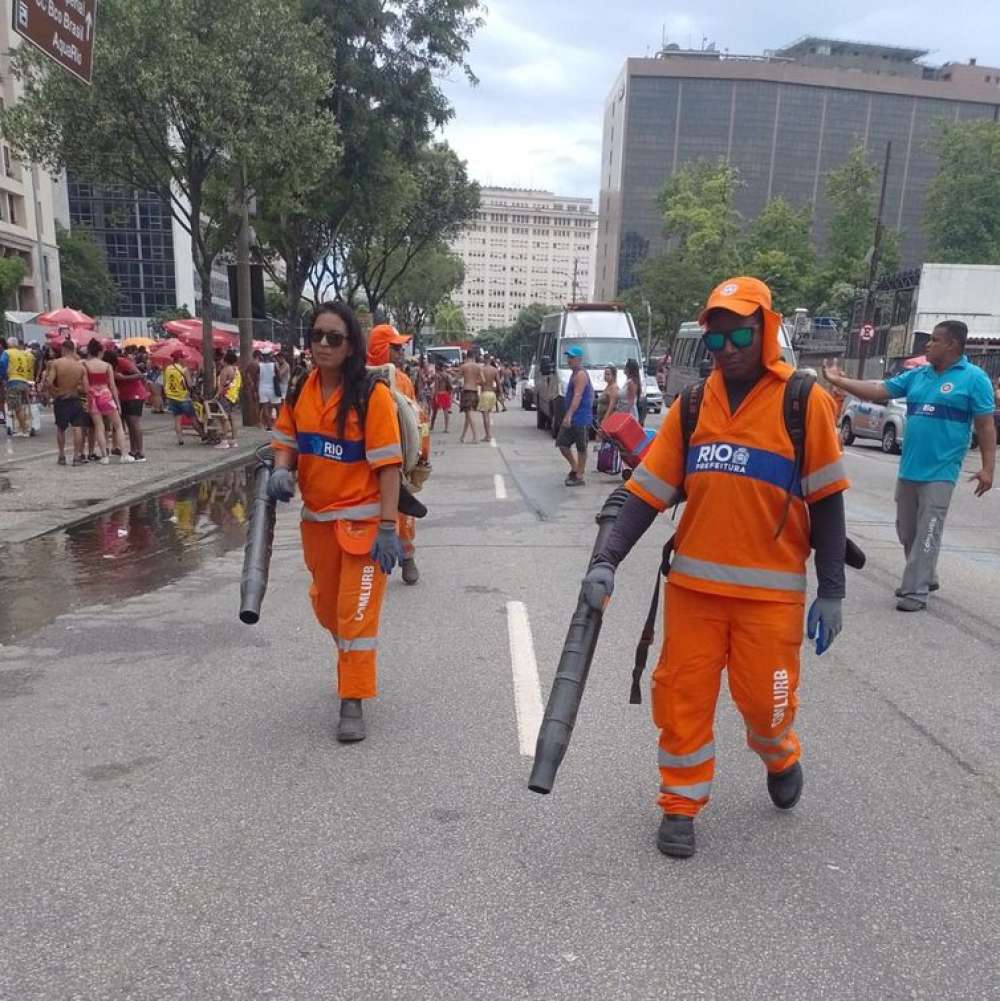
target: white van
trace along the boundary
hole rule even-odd
[[[705,377],[711,369],[711,358],[702,340],[704,330],[698,322],[688,322],[682,324],[675,340],[672,353],[672,362],[666,381],[664,392],[664,404],[669,407],[677,396],[689,385]],[[797,363],[788,328],[783,324],[779,329],[779,339],[782,359],[795,368]]]
[[[583,365],[593,386],[595,410],[598,394],[605,389],[604,369],[611,364],[618,369],[618,383],[623,388],[625,384],[624,367],[626,360],[633,359],[643,368],[642,350],[632,318],[623,305],[602,303],[579,303],[566,306],[561,312],[547,316],[543,320],[536,355],[536,372],[535,387],[537,428],[549,430],[556,436],[563,417],[564,400],[571,372],[566,366],[565,352],[572,347],[579,347],[583,352]]]

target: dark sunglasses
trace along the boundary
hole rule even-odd
[[[714,352],[722,351],[727,340],[737,349],[743,349],[748,347],[752,344],[755,331],[755,327],[741,327],[728,332],[706,331],[703,335],[702,339],[707,349]]]
[[[347,335],[339,332],[327,332],[315,330],[310,330],[309,336],[312,344],[319,344],[325,341],[328,346],[332,348],[340,348],[348,338]]]

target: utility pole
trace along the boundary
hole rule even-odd
[[[865,291],[861,328],[873,321],[875,303],[874,286],[877,279],[883,231],[882,224],[886,194],[888,174],[891,160],[892,141],[887,141],[885,160],[882,176],[881,188],[868,276]],[[859,338],[859,348],[858,379],[863,380],[868,351],[870,342]]]
[[[578,289],[579,258],[575,256],[574,263],[572,281],[572,302],[574,305],[577,301]]]
[[[245,173],[241,167],[239,174],[240,210],[241,214],[237,245],[238,320],[240,335],[240,360],[243,384],[242,401],[242,426],[257,426],[258,418],[248,380],[247,370],[252,361],[253,335],[252,300],[250,282],[250,236],[249,203]]]

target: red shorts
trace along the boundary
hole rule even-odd
[[[446,392],[440,392],[435,395],[434,400],[434,408],[440,410],[450,410],[452,401],[452,397],[450,393]]]

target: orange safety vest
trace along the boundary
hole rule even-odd
[[[708,378],[697,426],[693,432],[685,468],[680,400],[675,401],[646,456],[626,488],[659,511],[688,498],[677,531],[670,583],[709,594],[788,603],[804,603],[806,588],[806,562],[811,550],[808,505],[849,487],[835,426],[833,401],[823,388],[813,386],[806,411],[804,468],[796,473],[794,448],[786,429],[783,411],[785,383],[792,370],[778,365],[768,370],[732,415],[722,374],[716,370]],[[784,528],[777,535],[792,493]]]
[[[364,425],[353,408],[347,418],[343,437],[338,434],[338,418],[342,389],[335,391],[324,404],[319,375],[318,369],[307,377],[293,407],[283,405],[273,432],[272,445],[277,450],[291,451],[297,454],[298,485],[304,502],[302,517],[306,521],[375,520],[380,516],[380,494],[377,472],[387,466],[402,465],[402,451],[395,403],[389,390],[384,384],[376,384],[369,395]]]

